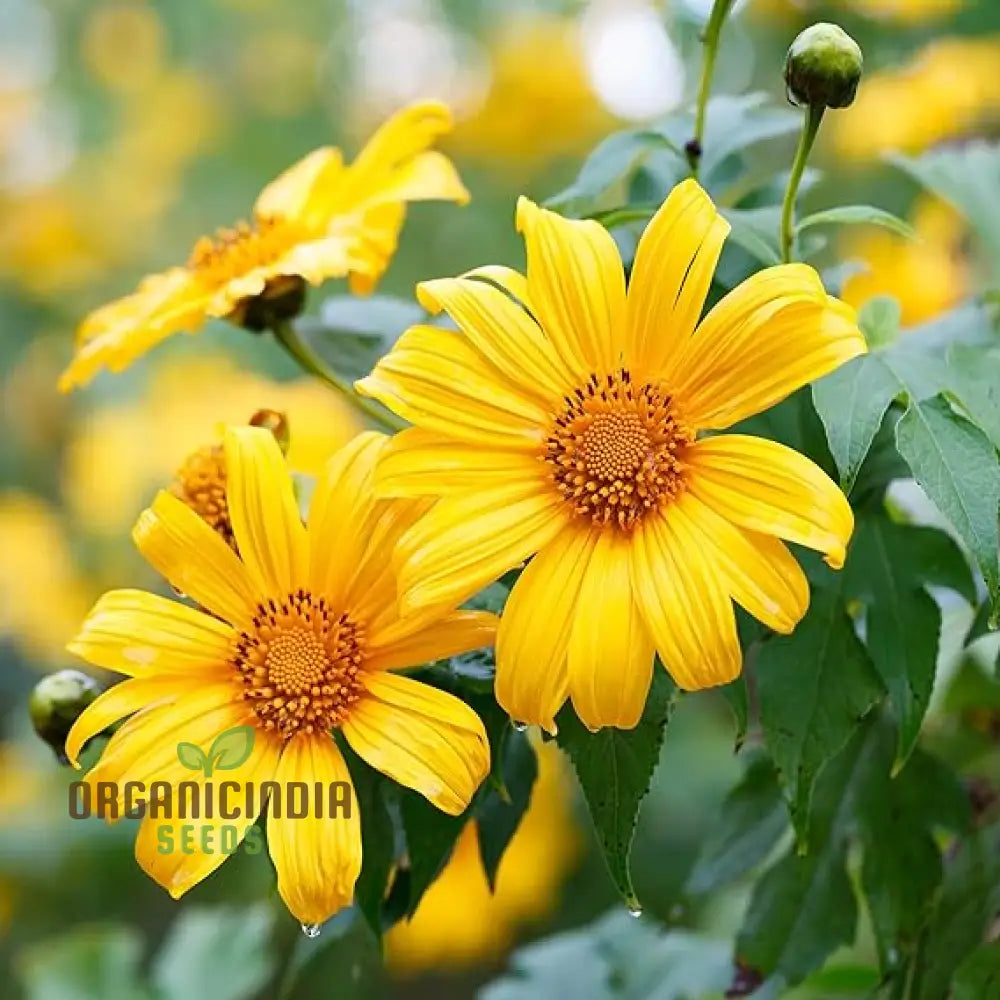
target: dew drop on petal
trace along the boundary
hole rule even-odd
[[[527,728],[527,724],[522,722],[511,720],[511,725],[518,733],[525,732]]]
[[[321,926],[318,924],[302,924],[301,927],[302,932],[308,939],[315,939],[319,937],[321,933]]]
[[[628,913],[634,918],[638,918],[642,916],[643,911],[641,905],[634,901],[628,905]]]

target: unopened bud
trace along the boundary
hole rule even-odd
[[[812,25],[799,34],[788,50],[784,74],[789,102],[802,107],[845,108],[853,103],[863,71],[863,54],[857,43],[838,25],[823,22]]]
[[[29,699],[29,711],[32,723],[38,736],[50,746],[62,763],[68,763],[64,749],[66,737],[79,716],[102,692],[101,686],[91,677],[77,670],[66,669],[45,677],[36,684]]]
[[[280,411],[265,408],[255,412],[249,422],[251,426],[261,427],[271,431],[283,453],[287,454],[290,441],[289,426],[286,414]]]

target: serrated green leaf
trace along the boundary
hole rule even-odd
[[[761,647],[756,666],[761,723],[765,742],[778,769],[800,842],[805,835],[813,784],[822,765],[841,750],[883,693],[883,686],[847,614],[838,587],[822,586],[814,588],[809,610],[792,635],[775,637]]]
[[[686,892],[704,894],[743,876],[765,860],[773,851],[788,828],[788,813],[773,766],[766,758],[756,757],[750,763],[743,777],[727,796],[716,820],[713,824],[685,885]]]
[[[211,767],[217,770],[233,770],[239,767],[248,760],[253,751],[256,731],[253,726],[239,726],[226,731],[218,736],[213,742],[207,756],[210,762]]]
[[[847,495],[851,493],[862,465],[889,406],[901,388],[897,379],[876,354],[868,354],[851,360],[815,383],[812,388],[813,402],[826,430],[827,440],[840,475],[841,485]]]
[[[1000,351],[982,349],[956,344],[951,350],[948,359],[948,389],[958,400],[973,422],[988,436],[995,447],[1000,448]]]
[[[913,240],[918,240],[917,234],[911,225],[888,211],[867,205],[847,205],[816,212],[801,219],[796,226],[797,235],[816,226],[829,225],[872,225],[889,230],[900,236]]]
[[[174,922],[152,965],[152,981],[157,989],[160,1000],[189,1000],[197,996],[210,997],[214,1000],[252,1000],[266,985],[275,967],[275,956],[270,948],[273,914],[266,905],[232,907],[192,907],[185,910]],[[112,993],[108,1000],[117,1000]]]
[[[956,413],[944,398],[936,397],[912,404],[897,425],[897,448],[909,465],[915,479],[951,524],[968,547],[982,572],[996,613],[1000,610],[1000,534],[997,529],[1000,509],[1000,465],[995,448],[977,427]]]
[[[894,523],[880,511],[858,519],[845,570],[845,588],[852,598],[860,599],[867,608],[866,644],[869,654],[886,687],[899,727],[895,763],[899,767],[913,749],[930,699],[935,676],[941,618],[938,606],[924,588],[931,583],[950,586],[968,598],[974,599],[974,584],[966,559],[947,535],[937,530]]]
[[[180,742],[177,746],[177,754],[179,762],[186,768],[198,771],[204,771],[208,764],[208,759],[199,746],[189,742]]]
[[[1000,941],[993,941],[968,954],[956,970],[951,1000],[996,1000],[1000,995]]]
[[[667,722],[673,706],[676,690],[666,671],[656,664],[652,684],[645,708],[637,726],[629,731],[610,727],[591,734],[568,705],[557,715],[557,742],[570,756],[585,796],[608,869],[618,891],[631,909],[638,909],[640,905],[631,881],[629,858],[640,805],[648,790],[650,779],[658,761]]]
[[[858,313],[858,324],[872,350],[893,344],[899,337],[902,317],[902,309],[898,299],[892,296],[883,295],[870,298],[863,304]]]

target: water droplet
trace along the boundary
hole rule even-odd
[[[641,905],[637,902],[634,901],[628,905],[628,913],[634,918],[638,918],[642,916],[643,911]]]
[[[895,967],[898,965],[900,956],[898,951],[894,948],[890,948],[886,954],[886,962],[889,967]]]
[[[301,927],[302,932],[308,939],[315,939],[320,936],[322,928],[320,924],[302,924]]]
[[[517,732],[521,733],[525,732],[527,728],[527,724],[522,722],[511,720],[511,725]]]

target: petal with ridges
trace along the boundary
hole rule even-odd
[[[349,807],[327,816],[328,807],[320,817],[313,808],[305,818],[278,816],[272,808],[267,821],[268,848],[277,873],[279,894],[291,913],[304,925],[319,925],[350,904],[362,862],[361,817],[350,774],[340,751],[327,733],[295,736],[285,745],[274,777],[283,786],[289,782],[305,782],[311,791],[318,782],[326,791],[333,782],[349,786]]]
[[[258,218],[281,218],[305,222],[307,206],[316,188],[333,184],[344,170],[341,152],[333,147],[326,146],[315,149],[283,172],[262,190],[254,206],[254,215]]]
[[[607,725],[629,730],[637,724],[642,713],[652,678],[654,643],[639,611],[630,582],[630,551],[633,539],[619,534],[613,527],[599,532],[578,594],[568,649],[569,689],[574,708],[581,721],[593,732]]]
[[[625,292],[624,269],[615,243],[609,232],[596,222],[568,220],[521,197],[517,203],[516,228],[524,235],[527,251],[527,278],[530,299],[539,321],[569,370],[577,376],[577,384],[582,385],[593,371],[599,374],[616,370],[622,363]]]
[[[263,597],[285,598],[308,581],[308,550],[306,532],[301,519],[286,461],[272,433],[263,428],[245,426],[227,428],[224,442],[227,473],[227,501],[235,539],[241,558],[257,590]]]
[[[496,615],[480,611],[456,611],[425,626],[423,618],[418,618],[411,630],[407,630],[407,619],[397,620],[396,628],[371,635],[366,658],[366,670],[386,670],[423,665],[493,644],[498,622]]]
[[[462,812],[489,771],[490,751],[485,729],[476,713],[456,697],[411,679],[390,673],[361,674],[368,692],[352,708],[343,728],[344,735],[355,751],[368,763],[404,786],[414,789],[447,814],[456,815]]]
[[[781,538],[821,552],[830,566],[836,569],[842,568],[853,529],[853,513],[844,495],[832,480],[813,462],[786,446],[760,438],[742,435],[719,435],[694,443],[685,454],[685,462],[689,467],[688,481],[691,492],[719,515],[746,529]]]
[[[254,608],[263,595],[256,591],[243,563],[217,532],[177,497],[161,490],[149,509],[142,512],[133,530],[133,540],[145,559],[179,591],[221,618],[242,630],[251,629]]]
[[[516,721],[540,726],[550,733],[556,733],[555,716],[566,699],[569,681],[567,651],[579,594],[596,539],[596,532],[572,523],[567,526],[532,559],[516,581],[503,610],[497,640],[495,692],[498,703]]]
[[[631,568],[632,585],[640,610],[666,668],[678,685],[685,690],[696,690],[728,683],[739,675],[742,663],[733,606],[724,584],[680,505],[672,505],[662,514],[655,514],[642,520],[634,531]]]

